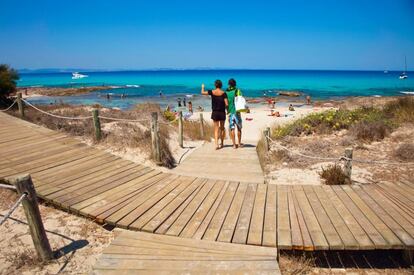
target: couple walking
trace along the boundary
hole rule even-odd
[[[212,104],[212,113],[211,118],[214,124],[214,131],[216,150],[222,149],[225,135],[225,130],[226,110],[228,116],[230,136],[233,144],[233,148],[236,149],[243,146],[241,142],[242,126],[242,121],[240,113],[236,111],[235,100],[235,96],[241,96],[241,91],[236,86],[236,82],[233,78],[228,81],[228,87],[226,91],[222,91],[222,80],[215,80],[215,89],[206,91],[203,83],[201,87],[201,95],[210,95]],[[238,144],[236,144],[236,135],[235,133],[237,127]],[[219,138],[221,141],[220,145],[218,142]]]

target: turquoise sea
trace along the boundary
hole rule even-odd
[[[412,94],[414,90],[414,72],[408,72],[408,79],[399,80],[400,71],[334,71],[280,70],[156,70],[152,71],[113,71],[97,72],[79,71],[89,77],[73,80],[70,72],[34,73],[21,73],[18,87],[25,87],[41,86],[50,87],[72,87],[104,85],[109,89],[85,95],[66,97],[58,97],[64,102],[74,104],[89,104],[98,103],[110,107],[129,108],[138,103],[153,101],[158,102],[162,105],[175,104],[177,98],[186,98],[193,101],[193,105],[201,104],[200,87],[203,82],[209,88],[213,88],[215,79],[221,79],[225,87],[229,78],[235,78],[244,95],[248,97],[277,96],[277,91],[284,90],[300,91],[305,95],[309,95],[314,99],[341,98],[351,96],[392,96],[405,94]],[[32,102],[48,104],[55,102],[57,98],[51,97],[31,98]],[[107,93],[113,94],[109,101],[106,97]],[[125,98],[121,100],[120,94],[126,94]]]

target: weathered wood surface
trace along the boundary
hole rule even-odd
[[[281,274],[277,262],[277,250],[274,248],[245,245],[221,243],[203,240],[185,239],[176,237],[137,232],[124,231],[118,232],[118,235],[110,245],[105,249],[94,266],[92,274],[196,274]]]
[[[196,176],[165,173],[120,158],[86,145],[75,139],[4,114],[0,114],[0,177],[7,177],[30,172],[39,197],[62,208],[94,219],[98,222],[111,224],[122,228],[192,239],[301,250],[414,249],[414,183],[411,178],[400,182],[355,186],[280,186],[201,178]]]

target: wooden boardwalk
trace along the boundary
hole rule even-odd
[[[75,139],[0,113],[0,177],[7,177],[23,173],[30,173],[40,197],[64,209],[92,218],[99,222],[111,224],[122,228],[192,239],[275,247],[282,249],[315,250],[373,249],[414,249],[414,184],[412,178],[402,182],[359,186],[281,186],[218,180],[164,173],[120,158],[86,145]]]
[[[197,274],[271,274],[275,275],[280,273],[277,261],[277,250],[273,248],[243,245],[220,243],[202,240],[198,241],[162,235],[126,231],[119,234],[111,244],[104,251],[93,268],[93,274]]]
[[[172,170],[173,173],[183,175],[201,177],[213,179],[253,183],[264,183],[264,177],[254,143],[246,141],[243,148],[233,149],[228,140],[227,139],[225,145],[221,150],[217,151],[212,143],[208,143],[199,148],[186,158],[184,160],[178,167]]]

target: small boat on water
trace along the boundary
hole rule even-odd
[[[399,79],[403,80],[408,78],[407,71],[407,67],[406,56],[405,58],[405,68],[404,72],[400,74]]]
[[[87,75],[81,74],[77,72],[73,72],[75,73],[72,73],[72,79],[81,79],[89,76]]]

